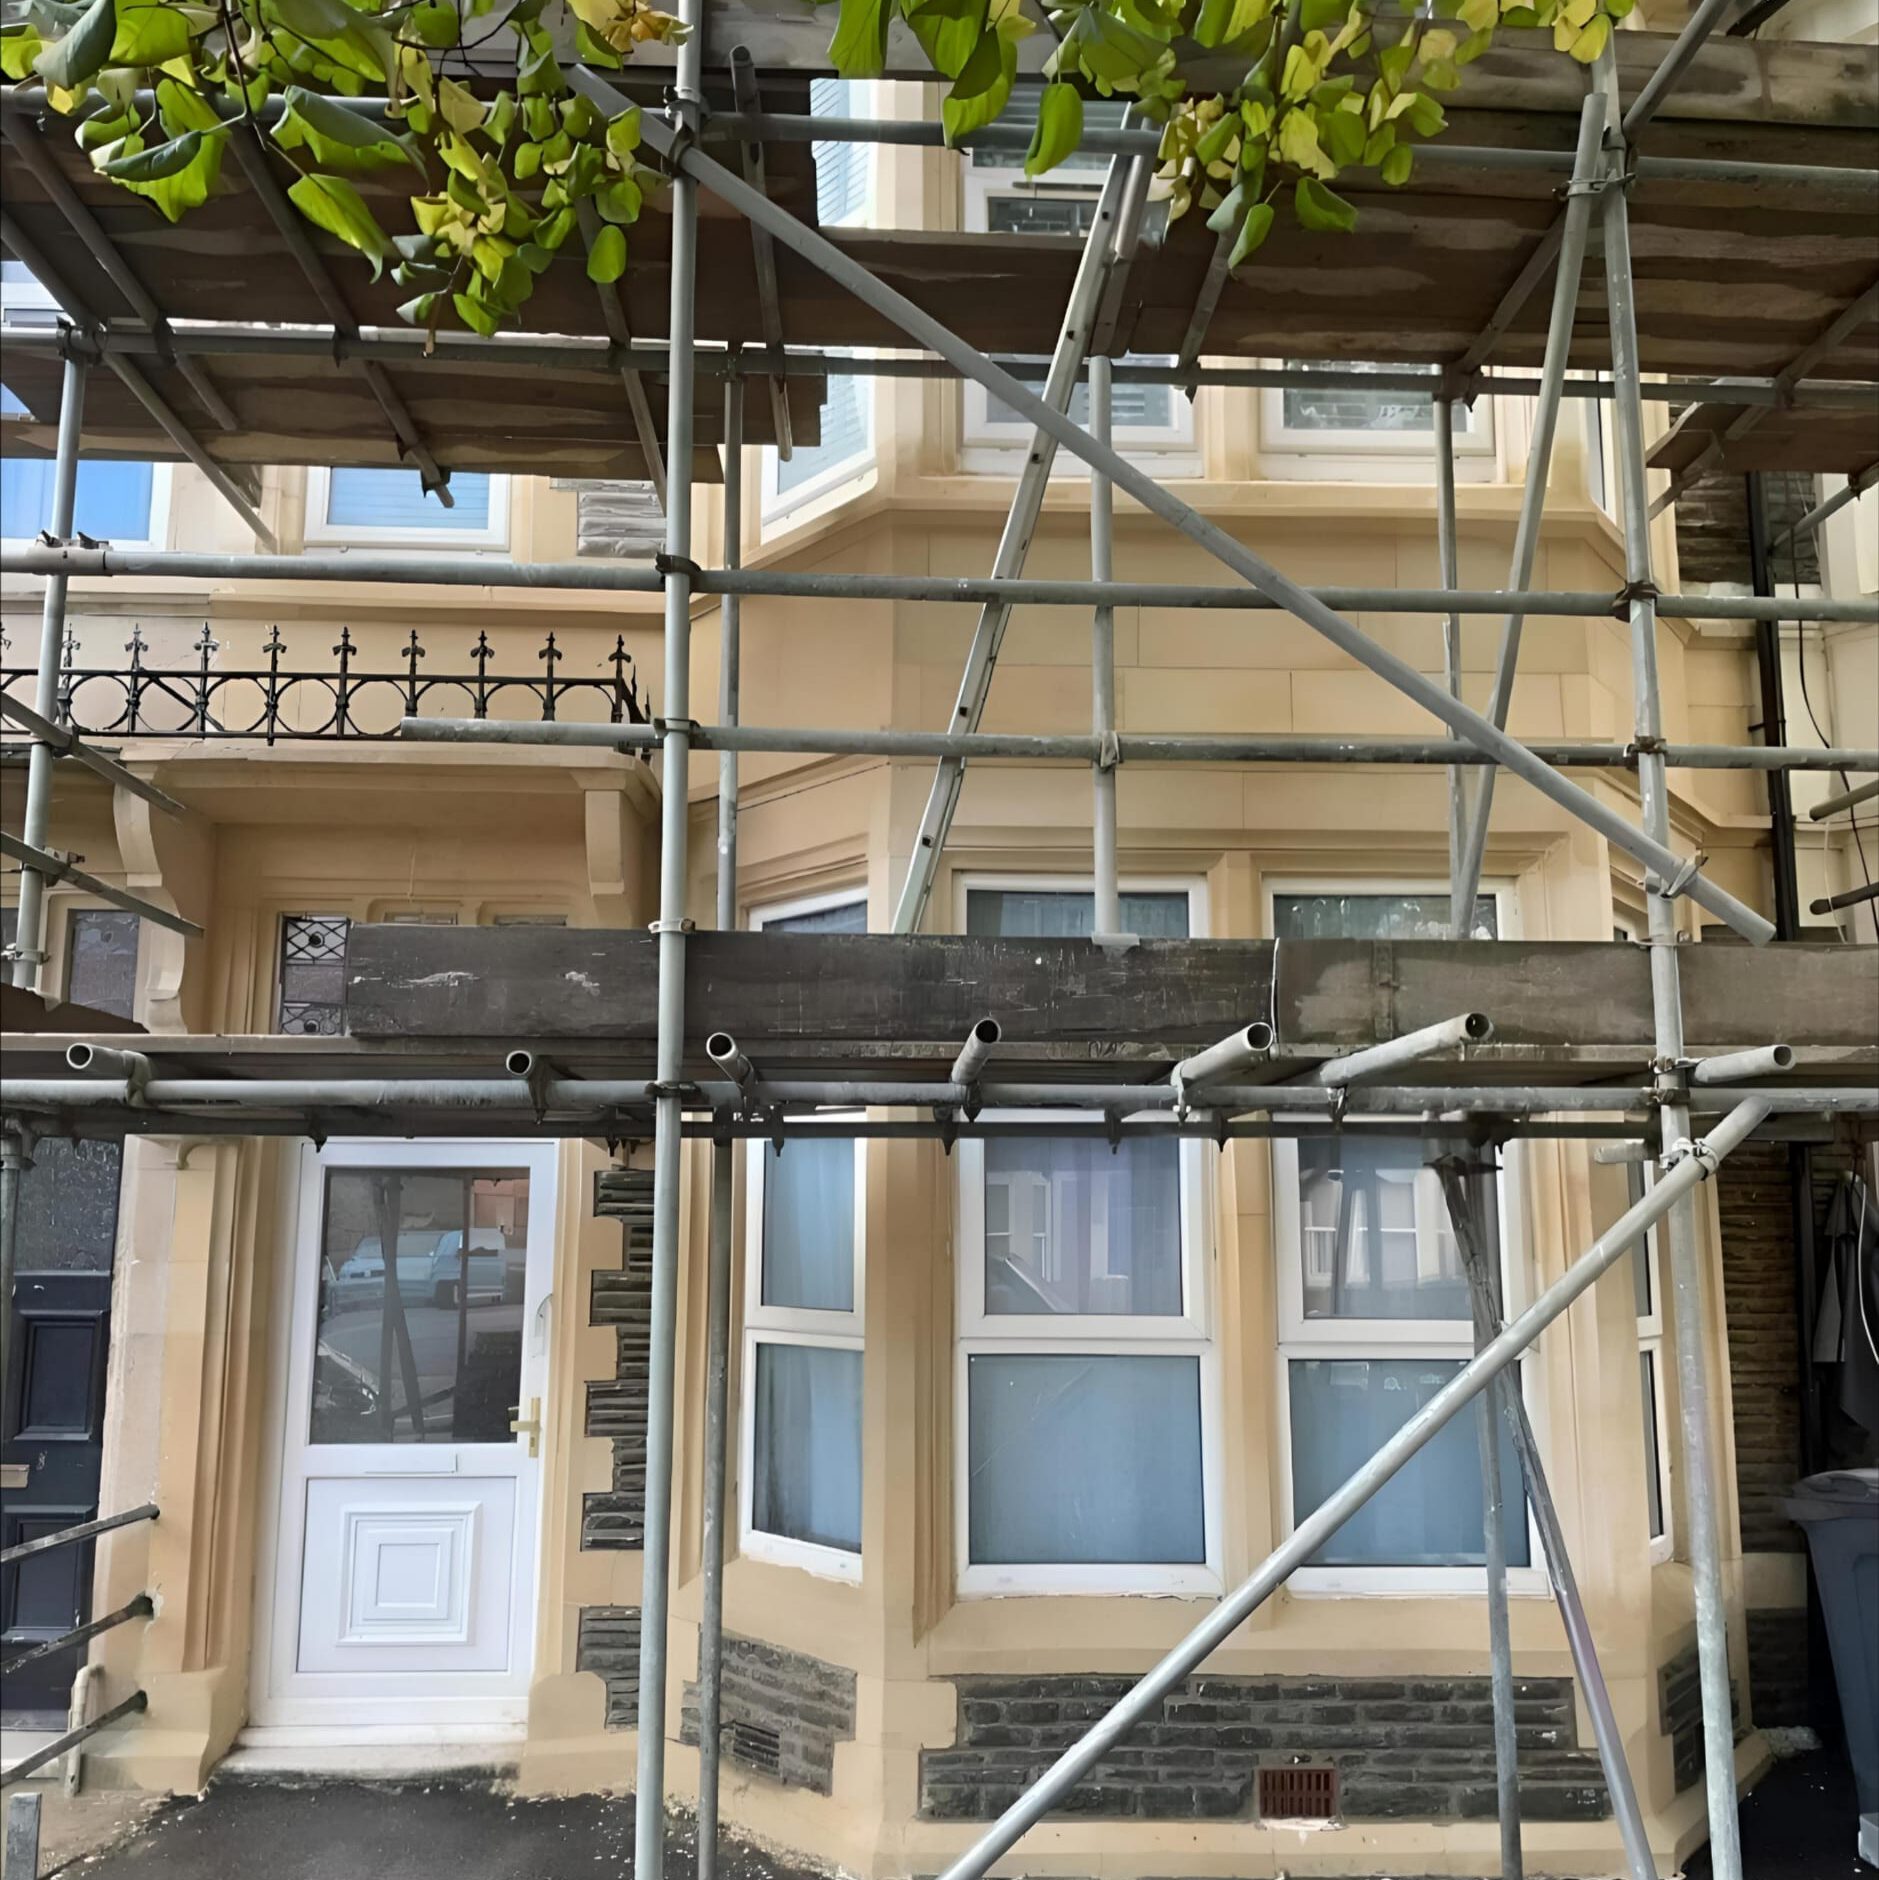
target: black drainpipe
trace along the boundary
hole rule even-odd
[[[1798,1460],[1803,1476],[1825,1467],[1821,1418],[1812,1347],[1818,1288],[1812,1145],[1794,1141],[1787,1149],[1797,1328]],[[1795,828],[1790,781],[1786,771],[1767,772],[1776,941],[1798,940],[1800,927]],[[1836,1740],[1831,1663],[1817,1589],[1810,1569],[1808,1577],[1808,1720],[1828,1742]],[[1778,622],[1758,619],[1754,629],[1761,704],[1761,734],[1765,746],[1787,743]],[[1752,471],[1745,476],[1752,588],[1758,597],[1773,597],[1775,587],[1762,474]]]

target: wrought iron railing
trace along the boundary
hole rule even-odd
[[[413,628],[392,671],[362,668],[348,627],[330,649],[331,661],[313,668],[291,663],[278,626],[259,650],[265,664],[221,664],[221,646],[205,622],[188,663],[151,664],[142,630],[134,626],[123,665],[80,665],[76,637],[68,635],[56,722],[81,734],[100,738],[157,737],[256,739],[270,743],[334,738],[390,740],[404,717],[431,716],[644,724],[650,719],[623,636],[590,673],[577,672],[551,630],[535,655],[540,671],[517,673],[497,665],[499,654],[481,630],[459,669],[424,669],[431,652]],[[34,690],[34,671],[5,664],[8,640],[0,634],[0,688],[30,704]],[[9,727],[8,740],[24,736]]]

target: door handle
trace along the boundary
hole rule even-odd
[[[528,1401],[528,1414],[525,1418],[520,1415],[521,1406],[513,1406],[509,1428],[512,1433],[526,1436],[528,1440],[528,1454],[532,1459],[539,1455],[539,1440],[541,1431],[540,1410],[541,1401],[539,1397],[530,1397]]]

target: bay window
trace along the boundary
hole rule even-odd
[[[1433,481],[1434,472],[1434,404],[1432,391],[1373,390],[1348,384],[1313,384],[1307,374],[1301,383],[1261,392],[1261,446],[1268,472],[1276,477],[1382,481]],[[1490,481],[1496,465],[1492,399],[1482,398],[1472,406],[1456,400],[1452,408],[1453,449],[1458,480]],[[1412,369],[1383,363],[1340,361],[1333,369],[1344,375]]]
[[[1444,1144],[1381,1134],[1354,1122],[1335,1135],[1273,1144],[1279,1283],[1279,1415],[1285,1434],[1286,1516],[1294,1527],[1311,1513],[1461,1370],[1475,1348],[1467,1278],[1433,1162]],[[1483,1500],[1476,1416],[1488,1414],[1486,1397],[1452,1421],[1321,1547],[1293,1582],[1303,1591],[1464,1591],[1480,1587],[1484,1559]],[[1448,936],[1449,896],[1433,886],[1365,882],[1279,889],[1272,894],[1273,932],[1279,938],[1418,939]],[[1521,1265],[1514,1255],[1518,1164],[1510,1155],[1503,1173],[1483,1178],[1479,1213],[1505,1293],[1517,1307]],[[1515,1586],[1538,1585],[1529,1523],[1508,1522],[1508,1558]],[[1504,930],[1503,896],[1489,891],[1476,898],[1472,937],[1493,940]],[[1498,1428],[1503,1493],[1510,1509],[1523,1507],[1520,1473],[1510,1439]],[[1481,1152],[1457,1141],[1452,1150],[1478,1160]]]

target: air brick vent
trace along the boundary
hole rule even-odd
[[[733,1759],[745,1766],[773,1776],[779,1774],[781,1759],[781,1740],[779,1731],[744,1720],[730,1720],[725,1726],[726,1748]]]
[[[1332,1766],[1303,1766],[1263,1767],[1258,1772],[1258,1810],[1262,1821],[1331,1821],[1338,1813],[1338,1771]]]

